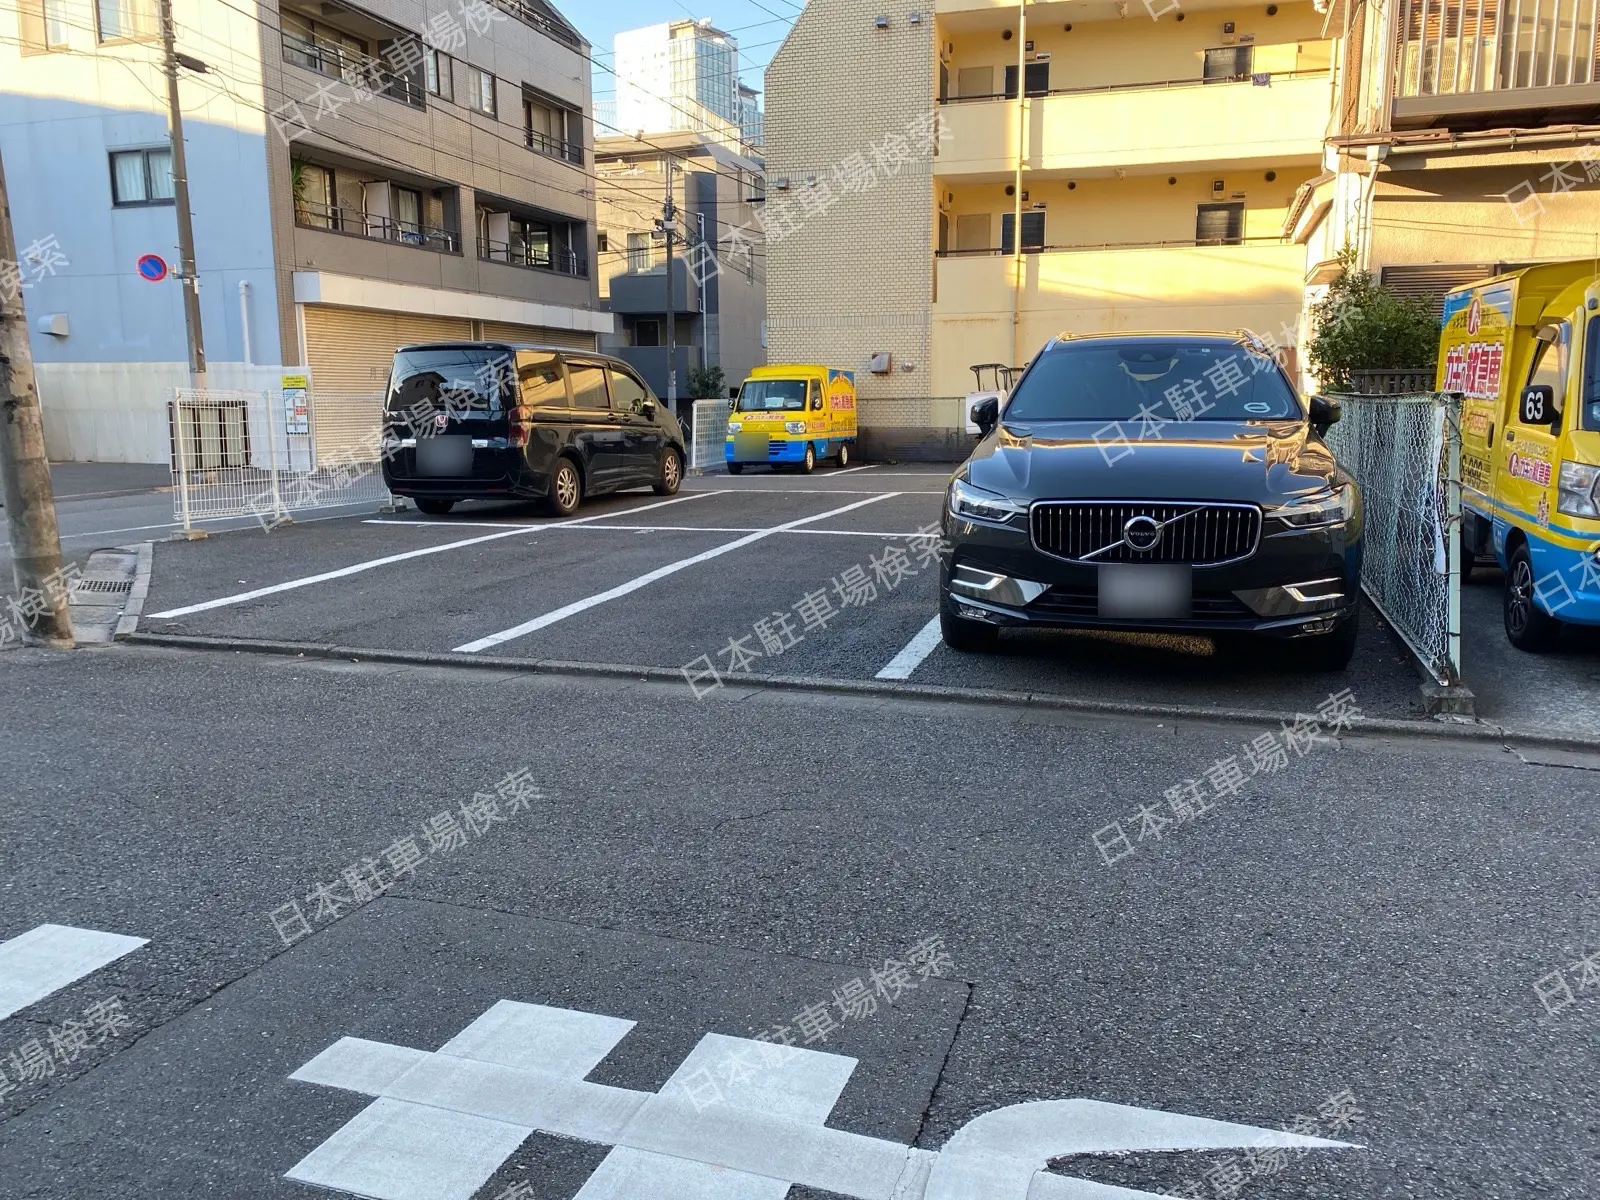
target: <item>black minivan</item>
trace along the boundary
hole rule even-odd
[[[412,498],[422,512],[442,516],[461,498],[528,498],[541,500],[554,515],[571,515],[584,497],[647,485],[663,496],[678,492],[686,462],[684,430],[632,368],[621,360],[591,352],[493,342],[415,344],[397,349],[388,390],[382,440],[383,476],[391,493]]]

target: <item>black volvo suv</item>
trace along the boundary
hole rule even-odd
[[[1341,413],[1336,398],[1314,397],[1304,403],[1277,361],[1246,335],[1185,333],[1057,337],[1036,356],[1003,405],[986,399],[973,412],[983,436],[950,485],[942,524],[947,546],[940,579],[943,641],[962,652],[991,649],[1003,627],[1028,626],[1195,632],[1214,636],[1259,635],[1283,640],[1298,660],[1317,669],[1342,669],[1354,654],[1364,524],[1360,491],[1320,438]]]
[[[411,345],[396,351],[385,410],[382,449],[384,479],[391,493],[411,497],[423,513],[441,515],[464,497],[540,499],[555,516],[570,515],[585,496],[649,485],[662,495],[678,491],[686,460],[683,428],[626,362],[593,353],[486,342]]]

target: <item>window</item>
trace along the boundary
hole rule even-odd
[[[1228,202],[1223,203],[1205,203],[1197,206],[1197,214],[1195,239],[1197,245],[1238,245],[1243,241],[1244,202]]]
[[[409,188],[395,187],[391,189],[392,217],[398,232],[398,240],[410,243],[420,243],[422,239],[422,202],[420,193]]]
[[[1025,81],[1027,95],[1031,97],[1047,95],[1049,90],[1049,62],[1026,64]],[[1010,65],[1005,68],[1005,98],[1015,98],[1017,94],[1016,89],[1016,65]]]
[[[1025,211],[1022,215],[1022,248],[1024,252],[1037,252],[1045,247],[1045,211]],[[1015,234],[1014,213],[1003,213],[1002,218],[1002,254],[1014,253]]]
[[[605,368],[598,364],[568,360],[567,368],[572,394],[572,406],[577,409],[609,409],[610,403],[607,388]]]
[[[1600,315],[1589,319],[1585,336],[1585,373],[1583,382],[1581,423],[1583,428],[1590,430],[1600,430]]]
[[[629,272],[640,272],[648,269],[651,245],[648,233],[630,232],[627,236],[627,268]]]
[[[467,98],[469,106],[480,112],[491,116],[496,115],[496,81],[493,74],[478,68],[469,66],[467,70],[470,92]]]
[[[608,234],[604,231],[597,232],[597,251],[601,253],[608,252]]]
[[[648,388],[633,375],[614,368],[611,371],[612,400],[613,408],[619,411],[642,415],[645,405],[651,398]]]
[[[101,42],[157,36],[158,30],[152,5],[145,0],[96,0],[97,21],[99,38]]]
[[[1253,45],[1244,45],[1205,50],[1203,79],[1206,83],[1243,80],[1250,78],[1253,62]]]
[[[319,228],[330,229],[337,227],[337,214],[335,208],[335,186],[333,172],[325,167],[303,162],[293,162],[291,168],[294,183],[296,220],[298,224]]]
[[[69,40],[68,33],[70,24],[67,0],[42,0],[44,46],[49,49],[66,48]]]
[[[821,410],[822,406],[822,396],[820,386],[816,380],[810,380],[808,384],[808,408],[813,411]]]
[[[519,351],[516,356],[516,367],[521,405],[533,407],[566,407],[568,403],[567,391],[559,363],[553,355],[529,351]]]
[[[447,101],[453,101],[452,60],[448,55],[433,49],[428,49],[424,57],[425,83],[428,93]]]
[[[1554,412],[1545,412],[1541,421],[1520,423],[1546,426],[1559,419],[1564,407],[1570,355],[1570,326],[1565,321],[1540,329],[1536,333],[1537,342],[1528,380],[1528,386],[1543,385],[1552,389]],[[1516,410],[1520,422],[1523,414],[1520,402]]]
[[[119,207],[171,204],[174,196],[170,147],[114,152],[110,156],[113,204]]]
[[[661,322],[656,319],[637,319],[634,326],[634,345],[639,346],[661,346]]]

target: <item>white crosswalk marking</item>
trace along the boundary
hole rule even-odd
[[[0,1019],[7,1017],[146,944],[146,939],[68,926],[44,924],[0,944]]]

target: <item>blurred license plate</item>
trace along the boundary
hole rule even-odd
[[[473,452],[470,438],[463,436],[419,437],[416,442],[415,457],[417,474],[421,476],[444,477],[465,477],[471,474]]]
[[[1186,618],[1192,616],[1192,568],[1188,565],[1105,564],[1099,567],[1098,592],[1098,611],[1100,616],[1111,618]]]

